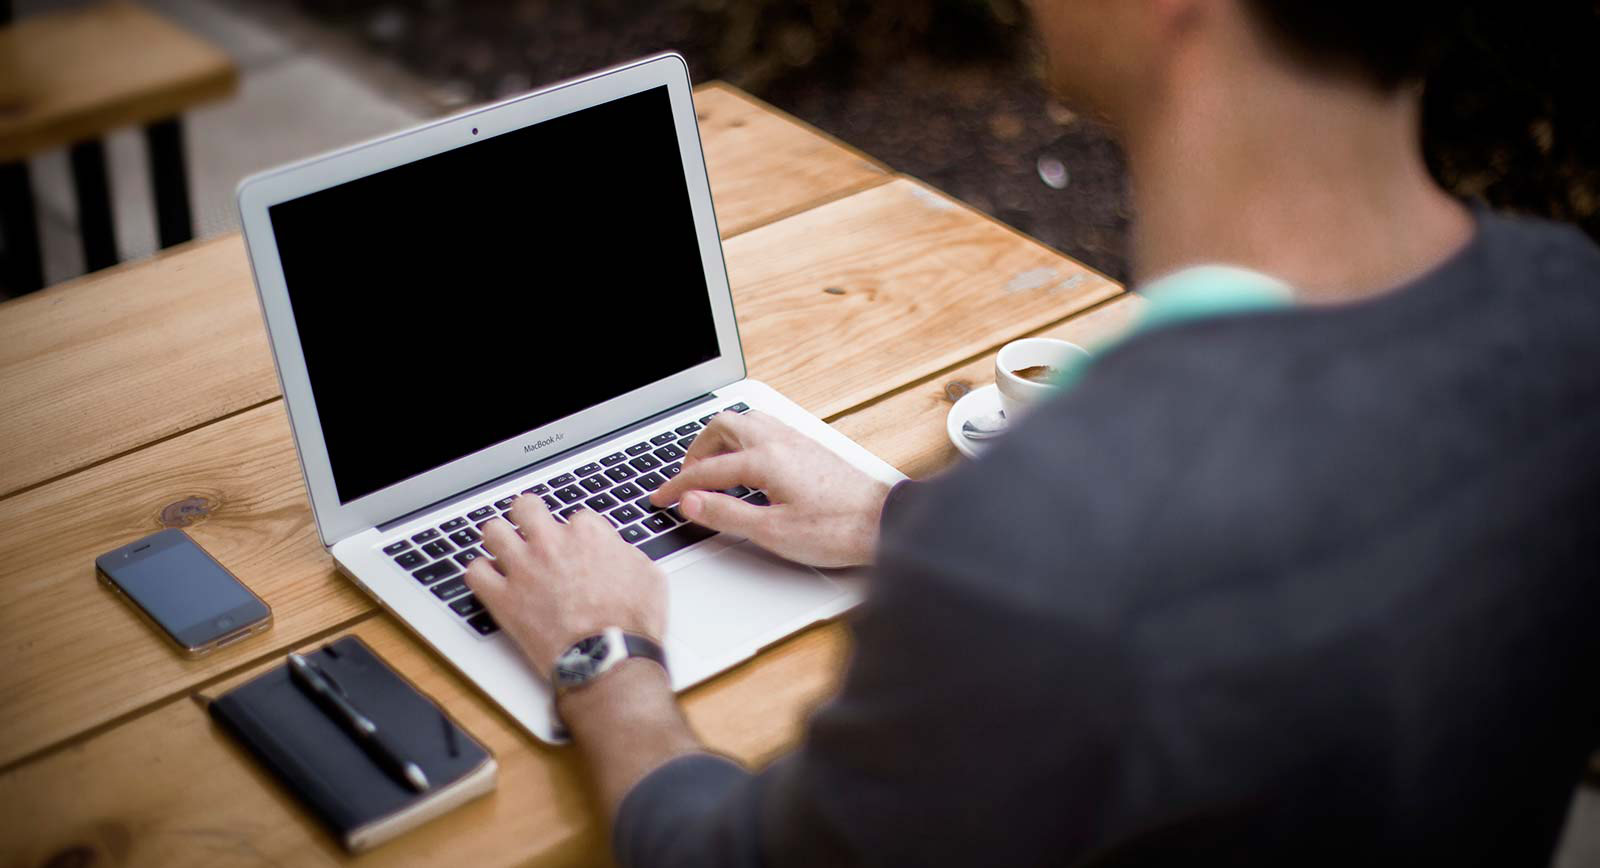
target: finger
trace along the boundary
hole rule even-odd
[[[742,449],[744,442],[740,436],[747,428],[740,414],[724,411],[713,417],[686,452],[684,463],[687,467],[689,463],[725,453]]]
[[[548,543],[549,535],[557,528],[555,519],[540,497],[532,495],[523,495],[516,498],[511,508],[517,527],[529,542],[542,550]]]
[[[519,535],[517,529],[509,522],[497,516],[485,522],[481,529],[483,548],[500,562],[499,568],[504,574],[514,570],[531,572],[534,565],[528,543]]]
[[[611,522],[600,514],[589,509],[582,509],[572,515],[568,520],[568,524],[574,531],[590,536],[595,536],[613,529]]]
[[[686,492],[678,507],[687,519],[711,529],[746,537],[759,543],[763,542],[764,532],[771,519],[770,507],[759,507],[722,493],[699,491]]]
[[[464,578],[469,588],[492,609],[496,607],[506,590],[506,579],[485,559],[476,559],[468,565]]]
[[[723,490],[739,485],[755,488],[766,488],[766,475],[759,460],[752,460],[753,453],[747,451],[714,456],[692,464],[685,464],[678,475],[670,480],[651,495],[651,502],[659,506],[669,505],[680,500],[685,492],[693,490]]]

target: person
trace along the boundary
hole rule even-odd
[[[707,752],[686,726],[661,667],[633,658],[558,700],[607,816],[622,866],[1158,864],[1162,863],[1546,865],[1600,719],[1597,553],[1600,487],[1600,250],[1573,231],[1456,202],[1431,180],[1419,152],[1419,85],[1457,6],[1440,0],[1325,4],[1288,0],[1036,0],[1054,89],[1110,121],[1126,148],[1137,209],[1133,265],[1141,283],[1220,263],[1293,286],[1293,307],[1209,317],[1147,331],[1098,357],[1083,377],[974,460],[933,481],[885,489],[768,417],[719,414],[654,501],[806,564],[874,564],[866,601],[851,618],[855,651],[838,694],[817,711],[794,753],[755,773]],[[598,517],[582,512],[564,526],[527,497],[514,507],[522,532],[496,520],[484,529],[496,565],[474,562],[467,581],[534,664],[548,673],[569,646],[610,626],[658,639],[667,625],[663,575]],[[768,490],[772,506],[753,506],[718,492],[738,484]]]

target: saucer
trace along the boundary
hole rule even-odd
[[[960,398],[951,408],[947,417],[947,435],[956,449],[968,458],[975,458],[991,441],[973,441],[963,435],[962,428],[966,421],[972,418],[988,414],[999,413],[1001,406],[997,385],[991,384],[972,391]]]

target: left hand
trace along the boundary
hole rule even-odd
[[[566,525],[559,524],[538,497],[522,496],[511,507],[518,527],[500,518],[492,519],[482,527],[483,546],[496,560],[478,559],[469,564],[465,581],[541,674],[549,678],[558,657],[579,641],[613,625],[661,642],[666,628],[667,594],[664,574],[644,553],[623,541],[605,518],[586,509],[574,514]]]

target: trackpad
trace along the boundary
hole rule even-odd
[[[786,561],[746,541],[669,574],[669,637],[672,644],[680,645],[698,655],[716,659],[731,649],[755,640],[799,618],[845,593],[843,588],[813,570]]]

